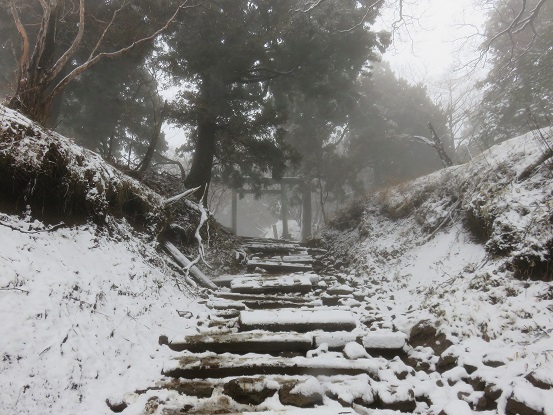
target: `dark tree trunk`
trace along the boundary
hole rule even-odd
[[[212,169],[214,160],[216,145],[216,138],[217,126],[211,117],[205,117],[198,123],[197,138],[195,146],[195,150],[191,167],[185,182],[187,188],[201,187],[200,191],[196,192],[198,199],[206,192],[211,180]]]
[[[145,173],[150,166],[156,148],[158,144],[161,133],[161,128],[168,108],[168,104],[166,101],[160,112],[159,116],[155,117],[154,131],[147,150],[145,157],[139,165],[137,169],[138,173]]]
[[[19,92],[15,95],[7,100],[6,106],[23,114],[33,120],[43,125],[47,125],[50,117],[51,99],[45,98],[44,86],[30,86],[24,82],[18,86]]]
[[[445,168],[450,167],[454,164],[445,151],[443,142],[438,135],[434,128],[430,122],[428,122],[428,126],[430,130],[433,142],[435,143],[434,147],[437,153],[440,158],[442,163]]]
[[[221,82],[221,78],[215,74],[208,72],[203,76],[201,87],[201,95],[205,106],[199,115],[197,126],[197,134],[194,153],[191,167],[185,182],[185,187],[190,188],[201,187],[200,191],[196,192],[198,200],[204,195],[204,204],[208,201],[207,192],[211,181],[213,164],[216,151],[217,129],[217,115],[213,108],[217,108],[217,103],[224,98],[224,83]]]

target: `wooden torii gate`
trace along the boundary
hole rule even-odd
[[[263,194],[280,194],[281,198],[281,219],[283,224],[282,239],[290,239],[288,225],[288,205],[286,191],[288,185],[300,185],[302,189],[302,241],[306,241],[311,236],[312,232],[311,226],[312,218],[311,191],[310,184],[305,182],[301,179],[296,177],[287,177],[279,179],[266,179],[266,183],[270,184],[276,184],[280,185],[280,189],[267,189],[258,191]],[[249,194],[253,194],[257,192],[249,189],[232,189],[232,220],[231,224],[233,233],[237,235],[238,217],[238,195]]]

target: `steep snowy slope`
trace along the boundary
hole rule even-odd
[[[192,233],[188,243],[191,252],[198,253],[195,234],[199,215],[190,202],[179,207],[166,204],[166,198],[106,163],[97,155],[74,144],[71,140],[38,126],[16,112],[0,106],[0,222],[0,315],[2,331],[0,338],[0,414],[94,414],[113,413],[108,406],[122,402],[125,395],[152,386],[159,379],[163,362],[167,360],[168,348],[158,345],[159,335],[180,336],[196,332],[197,320],[206,307],[198,304],[198,291],[194,284],[187,283],[173,261],[159,249],[157,236],[171,237],[178,246],[179,236],[171,235],[172,226],[182,233]]]
[[[191,292],[178,290],[177,284],[183,288],[181,277],[163,262],[153,243],[141,240],[127,224],[111,224],[111,236],[97,230],[93,224],[51,231],[39,222],[3,215],[0,219],[0,265],[0,315],[2,319],[2,334],[0,338],[0,414],[94,414],[111,413],[106,403],[107,398],[113,403],[121,401],[125,394],[149,387],[159,379],[163,362],[169,357],[168,349],[158,345],[159,335],[182,335],[195,332],[196,320],[192,315],[197,316],[204,310]]]
[[[427,371],[430,377],[437,371],[454,377],[458,394],[437,386],[425,392],[429,399],[431,413],[437,413],[461,397],[475,409],[487,409],[492,413],[518,413],[553,414],[553,339],[553,286],[550,282],[553,276],[553,143],[551,130],[541,130],[518,137],[493,148],[464,165],[452,167],[408,183],[381,190],[354,204],[335,218],[325,237],[336,258],[342,258],[341,274],[344,280],[365,290],[373,299],[366,312],[367,325],[400,329],[411,336],[410,362],[414,367]],[[491,400],[499,397],[497,409]],[[517,405],[526,407],[523,412]]]

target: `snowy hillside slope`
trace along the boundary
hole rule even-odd
[[[197,229],[201,210],[189,201],[166,204],[169,195],[161,195],[102,160],[97,154],[76,145],[69,139],[40,127],[18,113],[0,105],[0,306],[2,334],[0,338],[0,414],[113,414],[107,403],[132,402],[132,393],[152,386],[160,377],[162,366],[169,356],[168,348],[158,345],[160,335],[178,337],[196,333],[197,321],[205,312],[206,306],[199,304],[200,290],[183,275],[171,258],[160,250],[158,238],[171,240],[182,249],[198,255]],[[220,245],[214,262],[220,266],[227,258]],[[218,231],[211,227],[212,245],[218,245]]]
[[[179,336],[195,332],[196,318],[205,309],[192,294],[177,288],[178,276],[162,259],[153,244],[134,234],[130,225],[111,223],[111,235],[97,229],[95,225],[84,225],[50,231],[41,222],[1,214],[0,221],[0,265],[0,314],[2,322],[0,373],[0,414],[112,414],[105,401],[120,402],[127,393],[150,387],[159,379],[163,362],[169,358],[170,350],[157,344],[160,335]],[[179,316],[179,311],[185,311],[184,317]]]
[[[488,409],[490,414],[520,413],[553,414],[553,286],[551,282],[553,275],[553,144],[552,130],[541,130],[518,137],[492,148],[465,165],[455,166],[398,186],[383,189],[354,204],[336,217],[324,237],[334,257],[342,260],[337,270],[346,282],[365,290],[372,300],[366,311],[366,324],[401,330],[412,337],[409,360],[414,367],[429,374],[439,372],[462,381],[454,386],[458,396],[450,396],[439,386],[425,392],[437,413],[460,396],[474,408]],[[438,334],[433,336],[428,327],[437,327]],[[497,409],[491,400],[499,398]]]
[[[124,216],[154,233],[161,227],[167,213],[163,208],[164,198],[107,163],[98,155],[75,144],[71,140],[52,131],[45,130],[17,112],[0,105],[0,190],[4,195],[4,199],[13,199],[19,210],[24,210],[28,204],[36,213],[46,212],[48,216],[56,216],[76,220],[91,219],[101,224],[107,215]]]

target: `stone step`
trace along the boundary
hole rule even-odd
[[[324,354],[319,356],[309,358],[300,356],[290,358],[251,354],[244,355],[204,353],[202,354],[192,354],[177,358],[165,368],[163,369],[162,374],[169,377],[192,379],[200,379],[263,375],[300,375],[323,376],[368,374],[373,376],[377,375],[378,371],[382,366],[382,360],[371,358],[363,358],[355,360],[351,360],[334,356],[330,358]]]
[[[216,285],[220,287],[226,287],[230,288],[232,280],[236,278],[255,277],[262,277],[263,275],[264,274],[255,273],[251,273],[249,274],[227,275],[223,275],[213,278],[212,277],[212,282]]]
[[[232,292],[248,294],[267,294],[290,293],[305,293],[311,291],[312,287],[312,278],[308,275],[284,275],[286,276],[270,277],[265,277],[261,276],[257,277],[240,277],[233,279],[230,285]]]
[[[246,236],[240,236],[240,240],[243,241],[243,244],[253,243],[266,244],[268,243],[273,244],[282,244],[280,243],[291,244],[299,245],[301,244],[297,241],[286,239],[264,238],[260,237]]]
[[[236,412],[215,412],[222,415],[342,415],[357,414],[357,412],[348,408],[324,408],[318,407],[316,408],[299,408],[287,410],[265,411],[262,410],[258,411]],[[164,410],[163,415],[182,415],[183,413],[181,409],[175,410]],[[213,413],[211,409],[209,412],[193,412],[197,415],[212,415]],[[376,412],[371,412],[376,415]]]
[[[287,295],[265,295],[247,294],[227,292],[219,292],[214,296],[210,297],[214,302],[218,299],[222,299],[240,302],[244,303],[248,301],[283,301],[300,304],[312,304],[314,300],[309,298]],[[321,300],[316,302],[319,304],[322,304]]]
[[[329,252],[325,249],[321,248],[308,248],[306,249],[308,254],[314,256],[322,256],[328,253]]]
[[[278,273],[301,272],[305,272],[313,270],[311,264],[293,263],[280,261],[276,261],[256,259],[248,259],[247,264],[247,269],[252,270],[258,268],[265,270],[270,273]]]
[[[262,410],[258,411],[224,412],[213,412],[213,410],[209,410],[208,412],[193,412],[197,415],[211,415],[215,413],[223,415],[342,415],[357,414],[357,412],[352,409],[346,408],[326,408],[319,407],[315,408],[300,408],[285,410],[266,411]],[[162,415],[182,415],[183,411],[180,409],[176,409],[172,410],[164,410]],[[372,412],[376,415],[378,413]]]
[[[231,304],[238,304],[242,305],[241,311],[247,307],[250,309],[268,309],[291,308],[300,308],[305,307],[309,308],[321,306],[322,302],[319,300],[299,297],[295,296],[261,295],[250,294],[230,293],[218,293],[218,296],[228,299],[227,301],[232,301]],[[239,309],[237,305],[235,309]]]
[[[182,341],[171,342],[167,344],[173,351],[188,351],[196,353],[201,353],[206,352],[243,354],[244,353],[268,353],[295,352],[304,353],[313,348],[313,336],[305,334],[289,333],[255,332],[240,333],[203,335],[186,336]]]
[[[306,252],[306,249],[302,247],[296,243],[249,243],[242,245],[242,248],[248,252],[253,253],[268,253],[273,255],[280,254],[289,254],[293,252]]]
[[[269,258],[267,258],[268,260],[279,261],[289,263],[295,263],[312,264],[315,260],[312,256],[308,255],[292,255],[288,256],[273,256]]]
[[[246,310],[246,305],[242,302],[238,300],[229,299],[212,297],[209,301],[206,302],[206,306],[214,310],[232,310],[230,309],[239,310]]]
[[[396,356],[400,356],[404,354],[403,348],[406,342],[406,334],[399,332],[394,332],[387,330],[379,330],[377,331],[361,333],[349,332],[337,332],[315,333],[313,342],[315,347],[319,347],[323,344],[327,345],[329,350],[336,351],[342,351],[348,343],[355,342],[361,344],[371,356],[379,356],[387,358],[392,358]]]
[[[196,414],[211,413],[268,413],[266,400],[271,399],[271,406],[277,401],[287,406],[273,413],[298,413],[303,414],[305,410],[316,411],[307,413],[325,414],[338,409],[338,414],[351,413],[370,413],[374,414],[387,413],[411,413],[415,410],[417,399],[414,391],[407,386],[392,385],[386,382],[381,383],[372,379],[366,374],[352,376],[318,377],[300,375],[296,376],[262,375],[251,377],[196,379],[176,379],[158,383],[154,390],[171,390],[180,393],[170,397],[162,413],[191,413]],[[341,405],[321,406],[325,397]],[[231,397],[232,401],[220,398],[224,396]],[[167,412],[177,408],[179,412]],[[349,411],[361,410],[361,412],[347,412]],[[389,412],[379,412],[385,409]]]
[[[282,309],[278,313],[268,310],[264,310],[240,311],[239,321],[240,331],[256,330],[279,331],[284,331],[307,332],[316,330],[331,331],[350,331],[356,328],[356,319],[350,311],[326,309],[320,310],[310,310]]]
[[[284,301],[259,300],[257,301],[254,300],[250,301],[244,301],[244,303],[248,309],[255,310],[275,310],[276,313],[278,309],[309,308],[317,307],[321,304],[316,302],[308,303],[300,303],[289,301]]]

